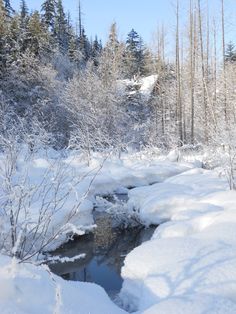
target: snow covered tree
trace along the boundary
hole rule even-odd
[[[124,44],[118,40],[117,27],[115,22],[111,26],[108,40],[102,52],[100,60],[100,65],[99,69],[101,76],[105,82],[106,81],[108,85],[110,81],[113,81],[123,77],[124,73],[124,65],[123,61],[124,55]]]

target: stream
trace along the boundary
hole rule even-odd
[[[73,261],[74,262],[57,263],[49,265],[51,271],[67,280],[77,281],[92,282],[97,284],[103,287],[110,297],[111,299],[115,300],[122,286],[121,270],[126,256],[129,252],[142,243],[150,239],[157,226],[145,228],[141,225],[127,228],[115,227],[114,226],[113,216],[108,213],[100,211],[98,212],[95,211],[94,217],[97,227],[93,233],[86,234],[68,242],[54,252],[53,255],[71,258],[80,254],[86,253],[84,258]]]

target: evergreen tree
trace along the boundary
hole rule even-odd
[[[116,22],[114,22],[111,26],[109,34],[109,36],[107,48],[113,51],[113,53],[117,53],[116,52],[119,47],[119,44],[117,28]]]
[[[40,15],[38,11],[36,11],[30,16],[29,20],[28,25],[27,31],[28,30],[29,39],[29,43],[28,47],[33,54],[35,55],[39,55],[41,50],[46,48],[45,47],[47,35],[47,31],[44,28],[40,18]]]
[[[8,47],[9,47],[8,62],[9,64],[18,59],[21,49],[22,43],[22,39],[21,20],[19,14],[15,14],[11,19],[9,28]]]
[[[4,4],[2,0],[0,0],[0,76],[2,75],[4,68],[5,64],[6,52],[5,47],[6,43],[7,29],[6,12]]]
[[[142,38],[139,35],[133,28],[128,35],[126,43],[126,64],[128,68],[128,71],[131,76],[138,75],[142,75],[144,71],[145,63],[145,50]]]
[[[5,9],[7,13],[8,18],[9,17],[15,12],[10,3],[10,0],[4,0]]]
[[[91,42],[91,57],[95,66],[98,66],[99,62],[99,58],[101,54],[102,50],[102,47],[101,42],[98,41],[98,38],[96,34],[94,41]]]
[[[79,51],[78,38],[70,22],[70,15],[68,12],[67,27],[67,31],[69,38],[68,50],[68,54],[70,61],[79,65],[81,60],[81,54]]]
[[[0,38],[2,39],[6,32],[6,11],[3,1],[4,0],[0,0]]]
[[[113,23],[111,26],[108,40],[103,50],[100,60],[100,74],[104,82],[108,85],[111,80],[116,80],[122,78],[123,76],[124,68],[123,64],[124,50],[124,44],[121,42],[119,42],[118,37],[116,23]]]
[[[85,29],[83,27],[82,29],[82,33],[78,40],[79,45],[79,49],[83,57],[84,62],[87,62],[89,60],[91,53],[91,47],[88,39],[85,33]]]
[[[55,22],[56,7],[56,3],[55,0],[47,0],[45,1],[44,1],[41,7],[41,11],[43,12],[42,16],[45,23],[47,27],[52,29],[52,31],[54,30]]]
[[[22,28],[26,28],[28,17],[28,8],[26,4],[26,1],[25,0],[21,0],[20,10],[21,24]]]
[[[72,34],[71,33],[69,40],[68,54],[69,58],[72,62],[77,62],[81,59],[79,57],[78,45],[78,41],[76,37]]]
[[[62,2],[62,0],[58,0],[57,4],[56,5],[56,9],[55,26],[55,30],[54,30],[56,37],[58,43],[59,49],[62,53],[65,53],[68,49],[68,41],[67,24],[66,16],[64,10]]]
[[[29,19],[28,8],[25,0],[21,0],[20,9],[20,15],[19,13],[20,20],[20,30],[18,42],[19,42],[20,51],[23,53],[26,51],[29,45],[30,38],[30,34],[28,32],[28,25]]]
[[[236,61],[236,54],[235,45],[231,42],[229,42],[226,48],[225,57],[225,61],[229,62],[233,62]]]

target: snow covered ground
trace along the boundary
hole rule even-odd
[[[172,313],[236,313],[236,192],[228,190],[227,182],[215,172],[201,169],[193,169],[167,179],[162,183],[147,187],[139,187],[130,192],[129,209],[137,211],[145,224],[166,222],[157,228],[151,240],[134,249],[127,257],[122,272],[124,282],[121,293],[121,297],[127,309],[147,314]]]
[[[215,171],[209,171],[197,167],[201,162],[175,162],[178,157],[174,152],[166,158],[144,155],[124,155],[121,160],[115,157],[105,158],[95,154],[88,167],[84,158],[75,154],[64,157],[60,160],[63,170],[63,181],[60,189],[66,193],[69,188],[70,193],[66,203],[53,215],[49,230],[54,230],[65,222],[74,203],[80,202],[75,214],[57,244],[65,240],[69,230],[81,233],[93,226],[92,210],[96,195],[117,192],[128,192],[128,187],[137,187],[129,191],[128,212],[137,215],[145,225],[162,223],[156,230],[151,240],[134,249],[126,258],[122,273],[124,281],[120,296],[126,310],[136,311],[140,314],[202,313],[236,313],[236,193],[228,190],[228,182]],[[51,274],[45,267],[28,264],[17,264],[14,259],[0,255],[0,313],[8,314],[69,313],[90,313],[103,314],[126,313],[111,302],[102,288],[92,284],[68,282]],[[13,178],[13,191],[18,192],[19,183],[26,173],[30,173],[29,187],[37,185],[44,177],[48,184],[55,183],[57,174],[55,160],[59,157],[54,153],[46,154],[40,151],[27,162],[20,154]],[[31,221],[37,221],[41,204],[39,198],[32,199],[28,213],[32,214]],[[1,218],[1,225],[6,229],[4,214]],[[8,197],[2,187],[1,199]],[[4,156],[0,156],[1,167],[4,168]]]
[[[69,282],[51,274],[47,267],[40,266],[37,267],[30,264],[17,264],[17,262],[1,255],[0,260],[0,313],[5,314],[73,314],[77,313],[82,314],[121,314],[126,312],[119,308],[111,301],[102,288],[97,285],[91,283]]]

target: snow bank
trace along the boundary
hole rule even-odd
[[[37,267],[30,264],[17,264],[16,261],[0,255],[0,313],[3,314],[53,314],[73,314],[77,313],[84,314],[121,314],[125,312],[119,308],[111,301],[102,288],[92,283],[72,282],[66,281],[50,273],[46,267]]]
[[[236,217],[235,213],[236,207],[236,192],[228,191],[228,186],[226,180],[220,178],[216,172],[199,169],[193,169],[167,179],[162,183],[147,187],[137,188],[129,192],[130,199],[129,204],[130,210],[135,210],[140,217],[146,224],[157,223],[165,221],[156,231],[151,240],[134,249],[126,258],[122,273],[124,283],[120,295],[127,309],[140,311],[138,313],[152,314],[191,313],[220,313],[224,314],[236,312]]]
[[[66,159],[65,163],[69,164],[80,173],[80,177],[88,173],[90,174],[86,178],[90,183],[90,180],[96,171],[100,166],[103,163],[102,167],[96,175],[90,190],[90,195],[115,193],[114,191],[124,188],[142,186],[152,184],[157,182],[161,182],[170,177],[181,173],[190,169],[193,167],[193,163],[186,163],[170,162],[158,157],[143,156],[135,155],[124,155],[121,160],[115,157],[111,157],[104,162],[104,159],[97,155],[90,162],[90,167],[85,166],[81,167],[81,161],[79,156],[71,156]]]
[[[221,191],[227,188],[227,180],[219,179],[217,173],[202,169],[192,169],[167,179],[162,184],[154,184],[151,186],[141,187],[134,189],[129,192],[129,200],[128,205],[130,212],[136,212],[140,219],[146,224],[158,224],[171,219],[176,220],[180,216],[198,215],[198,214],[221,210],[217,205],[209,204],[204,200],[203,196],[207,195],[216,191]]]

